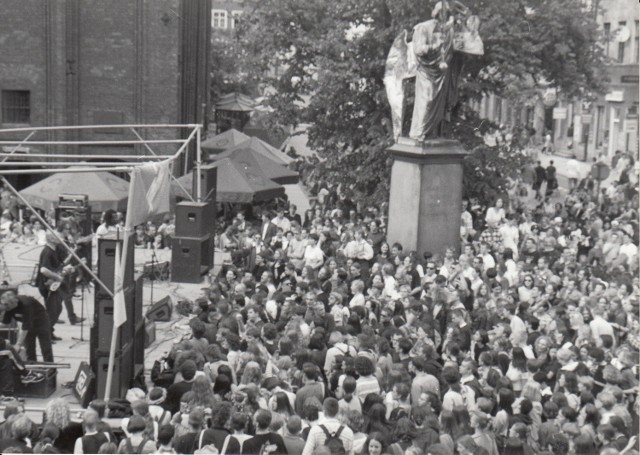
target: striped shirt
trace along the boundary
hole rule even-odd
[[[317,447],[325,446],[326,436],[322,428],[320,428],[320,424],[324,425],[330,434],[334,435],[342,424],[336,418],[327,418],[320,421],[310,429],[302,455],[312,455]],[[344,426],[340,434],[339,438],[343,443],[347,455],[354,455],[353,443],[354,439],[353,431],[348,426]]]

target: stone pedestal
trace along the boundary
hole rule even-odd
[[[394,160],[391,173],[391,183],[389,205],[388,232],[387,236],[389,243],[399,242],[406,251],[416,250],[420,256],[426,251],[434,253],[443,253],[447,247],[454,247],[459,253],[460,243],[461,204],[463,191],[463,159],[467,154],[458,140],[438,139],[419,142],[404,138],[400,138],[397,143],[388,149]]]

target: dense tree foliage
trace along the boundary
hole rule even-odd
[[[390,160],[385,150],[392,142],[390,115],[383,84],[384,62],[393,39],[402,30],[410,31],[415,24],[429,18],[435,0],[261,0],[250,13],[244,16],[232,40],[243,55],[244,75],[250,80],[271,88],[265,102],[273,108],[271,127],[280,128],[304,122],[311,125],[308,131],[311,146],[323,161],[329,179],[347,184],[359,201],[378,201],[387,199]],[[517,103],[537,94],[537,88],[553,87],[568,97],[602,92],[604,80],[604,56],[598,44],[599,36],[593,16],[579,0],[477,0],[466,5],[481,18],[481,33],[485,46],[485,56],[468,59],[463,76],[459,108],[468,100],[492,93],[511,98]],[[517,160],[509,160],[510,145],[502,145],[503,150],[489,151],[482,140],[482,133],[491,124],[481,121],[469,109],[457,108],[445,130],[445,136],[459,138],[472,154],[466,172],[477,170],[476,164],[501,156],[506,158],[494,161],[488,184],[496,191],[521,163]],[[471,196],[478,192],[477,177],[467,176],[465,189]],[[236,87],[243,83],[243,76],[236,76]]]

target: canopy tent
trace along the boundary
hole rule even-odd
[[[239,164],[244,167],[255,168],[260,169],[262,174],[268,179],[272,180],[277,183],[282,184],[297,183],[299,179],[299,174],[277,163],[271,159],[247,147],[243,147],[226,151],[221,154],[214,157],[215,160],[229,159],[234,162]]]
[[[250,140],[250,137],[243,133],[233,128],[207,139],[201,143],[201,149],[209,154],[216,154],[224,151],[236,145]]]
[[[217,187],[216,202],[247,203],[265,201],[278,197],[283,197],[285,193],[284,188],[268,179],[259,168],[252,164],[245,165],[227,158],[223,158],[209,165],[217,168]],[[171,185],[171,193],[173,198],[188,198],[192,192],[193,180],[193,173],[189,173],[177,179],[184,188],[183,190],[175,181]]]
[[[127,207],[127,201],[129,194],[129,183],[125,180],[110,173],[87,167],[87,172],[71,173],[57,173],[50,176],[21,191],[20,194],[34,207],[47,211],[57,206],[60,194],[68,193],[75,194],[87,194],[89,202],[93,212],[101,212],[111,208],[117,211],[125,211]]]
[[[247,140],[227,148],[219,156],[230,156],[235,150],[248,148],[264,156],[281,165],[286,166],[295,160],[283,152],[272,146],[266,142],[256,137],[247,138]],[[214,156],[209,158],[215,158]]]

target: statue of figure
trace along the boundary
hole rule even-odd
[[[409,137],[420,141],[436,135],[448,109],[457,103],[458,83],[463,64],[463,54],[483,55],[483,44],[478,34],[479,21],[477,16],[471,15],[466,7],[456,0],[451,6],[448,0],[441,0],[436,4],[430,20],[417,24],[414,28],[412,42],[407,41],[407,32],[403,31],[395,40],[387,58],[384,81],[391,109],[394,134],[396,138],[402,135],[403,114],[405,94],[402,81],[412,77],[416,78],[414,107]]]

